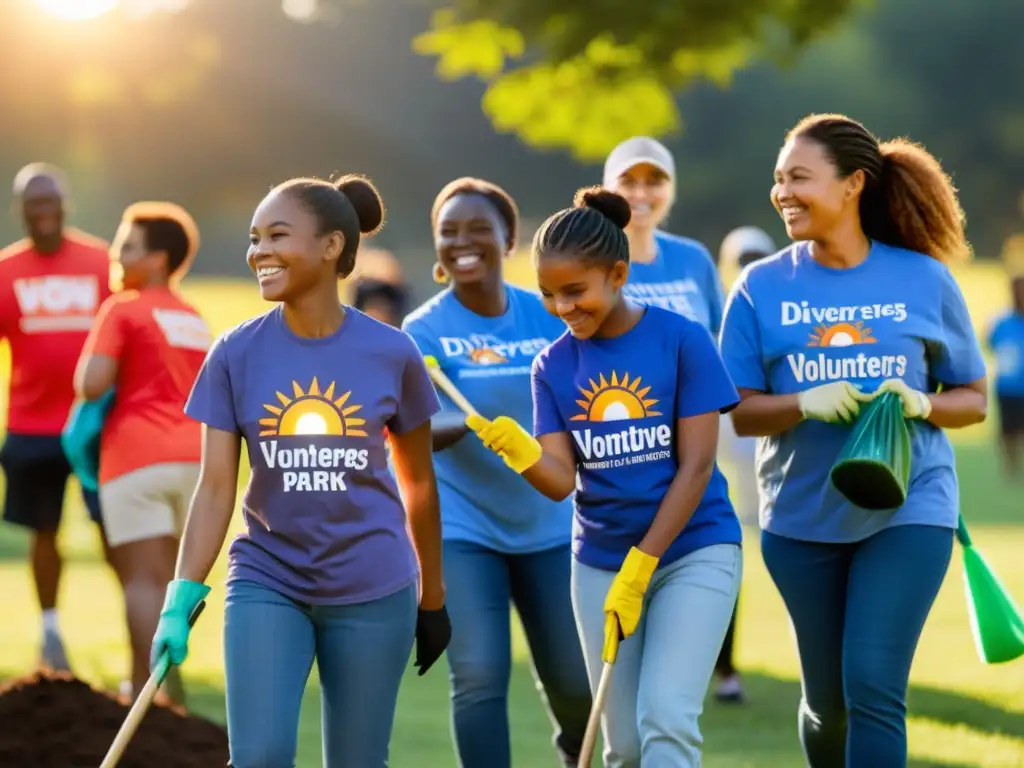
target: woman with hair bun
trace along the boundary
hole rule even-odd
[[[370,180],[352,174],[334,182],[298,178],[274,188],[255,210],[247,259],[265,299],[279,306],[224,333],[212,346],[186,405],[186,413],[204,424],[201,472],[152,648],[153,665],[165,651],[175,665],[187,657],[188,615],[210,590],[205,581],[222,546],[234,506],[241,444],[245,440],[251,471],[242,509],[247,529],[229,547],[224,630],[227,713],[231,760],[234,768],[294,765],[300,705],[314,659],[321,682],[324,765],[332,768],[386,765],[399,686],[414,642],[420,675],[442,655],[450,635],[442,576],[439,503],[432,461],[430,420],[440,406],[421,356],[409,336],[339,302],[337,280],[351,275],[361,236],[380,229],[385,209]],[[390,436],[394,475],[388,469],[385,428]]]
[[[743,401],[731,414],[737,435],[760,437],[758,464],[763,557],[794,625],[802,672],[800,735],[811,768],[882,766],[897,768],[907,765],[906,696],[910,670],[920,634],[948,569],[958,517],[958,489],[953,450],[945,431],[983,422],[987,406],[986,369],[964,299],[948,265],[970,257],[956,192],[937,160],[922,147],[902,139],[882,143],[859,123],[839,114],[807,116],[790,131],[777,159],[771,198],[795,244],[748,267],[730,292],[721,340],[722,354]],[[893,510],[873,511],[853,505],[832,486],[829,476],[863,404],[881,391],[898,394],[910,427],[912,462],[905,503]]]
[[[561,318],[570,330],[539,354],[533,365],[534,436],[508,417],[468,419],[484,443],[545,496],[561,500],[576,492],[571,594],[592,688],[596,690],[604,661],[616,664],[602,719],[605,768],[638,768],[641,764],[695,768],[701,764],[699,716],[737,596],[742,573],[741,530],[716,461],[719,418],[739,401],[710,332],[700,323],[663,308],[636,304],[622,293],[629,274],[629,247],[624,228],[630,220],[630,205],[619,194],[597,187],[578,191],[574,206],[555,213],[539,229],[532,244],[540,290],[547,310]]]

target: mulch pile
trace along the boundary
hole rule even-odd
[[[98,768],[129,710],[128,704],[67,674],[37,673],[8,683],[0,689],[0,768]],[[185,714],[179,710],[154,704],[146,715],[119,764],[119,768],[224,768],[229,758],[227,733],[221,726],[199,717]]]

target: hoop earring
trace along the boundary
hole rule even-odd
[[[432,266],[432,278],[434,282],[440,285],[444,285],[448,283],[450,278],[438,261]]]

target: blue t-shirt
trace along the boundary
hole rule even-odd
[[[424,354],[435,356],[444,372],[484,418],[506,415],[529,428],[534,418],[529,373],[535,356],[565,329],[563,322],[548,313],[536,294],[508,284],[506,313],[499,317],[485,317],[468,310],[449,289],[437,295],[410,314],[402,324]],[[571,539],[572,515],[571,502],[555,503],[540,494],[470,433],[434,456],[441,501],[444,539],[469,541],[505,553],[535,552],[566,545]],[[460,411],[442,392],[441,400],[445,410]]]
[[[240,434],[245,440],[251,471],[242,506],[246,530],[230,544],[228,581],[251,579],[294,599],[313,604],[349,604],[381,598],[404,588],[418,577],[418,564],[407,530],[403,503],[387,463],[384,430],[401,435],[427,422],[440,406],[420,353],[409,336],[348,306],[341,328],[329,337],[314,339],[298,337],[286,326],[280,306],[225,333],[212,346],[186,405],[186,414],[216,429]]]
[[[712,258],[707,248],[697,241],[659,231],[655,233],[657,251],[654,260],[648,263],[631,262],[628,281],[624,289],[624,294],[637,303],[661,307],[683,315],[703,325],[714,335],[719,334],[724,304],[722,287]]]
[[[721,337],[721,351],[736,387],[776,394],[793,394],[833,381],[848,380],[871,392],[886,378],[901,378],[913,389],[934,393],[937,383],[964,385],[985,376],[985,366],[961,291],[947,267],[931,257],[875,242],[865,262],[852,269],[832,269],[815,262],[806,243],[798,243],[745,269],[730,294]],[[784,433],[759,439],[757,457],[761,526],[769,532],[794,539],[822,542],[856,542],[894,524],[926,524],[956,528],[958,511],[958,487],[952,446],[944,431],[921,419],[909,422],[912,444],[912,462],[907,501],[894,511],[870,511],[850,504],[831,484],[830,471],[853,427],[806,419]]]
[[[988,346],[993,350],[996,366],[995,389],[999,396],[1024,397],[1024,315],[1011,310],[996,320],[992,327],[988,337]]]
[[[728,376],[712,336],[702,325],[665,309],[650,306],[633,329],[616,338],[577,340],[567,332],[537,357],[533,371],[535,435],[568,432],[574,445],[578,470],[572,550],[580,563],[605,570],[619,570],[630,548],[639,544],[649,529],[678,470],[677,420],[702,414],[727,411],[738,402],[738,395]],[[726,480],[716,465],[703,497],[688,524],[659,561],[665,565],[697,549],[721,543],[741,544],[741,529],[729,498]]]

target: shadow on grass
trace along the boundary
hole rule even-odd
[[[759,673],[746,673],[743,680],[751,702],[744,706],[722,705],[709,696],[702,721],[707,756],[728,765],[728,758],[740,761],[756,754],[780,765],[804,765],[797,734],[797,709],[800,696],[800,683]],[[981,700],[958,693],[922,686],[912,686],[908,698],[908,715],[940,722],[952,728],[964,726],[980,733],[1024,739],[1024,713],[1008,711]],[[971,768],[971,764],[910,757],[909,768]]]
[[[738,707],[719,704],[709,696],[702,721],[705,744],[705,761],[714,766],[804,766],[795,720],[800,691],[798,682],[758,673],[746,673],[743,678],[751,703]],[[454,763],[448,724],[447,670],[443,661],[423,679],[411,672],[404,679],[392,739],[392,764],[400,768],[416,765],[446,766]],[[939,721],[951,727],[965,726],[980,733],[1024,738],[1024,717],[1019,713],[1010,712],[971,697],[927,687],[912,687],[909,703],[910,715]],[[514,666],[509,698],[514,764],[537,765],[550,763],[555,754],[550,745],[551,730],[525,662],[519,660]],[[306,689],[299,726],[299,766],[320,765],[319,687],[315,667]],[[185,681],[190,712],[221,725],[225,724],[224,693],[212,680],[192,678],[186,670]],[[908,768],[972,768],[973,764],[912,757]],[[115,682],[109,679],[90,683],[109,690]]]

